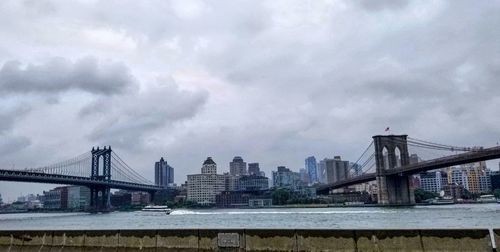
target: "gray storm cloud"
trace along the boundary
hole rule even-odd
[[[57,93],[75,89],[95,94],[110,95],[121,93],[135,82],[125,66],[119,63],[101,64],[94,58],[88,57],[73,62],[63,58],[54,58],[45,63],[39,64],[23,64],[17,61],[6,61],[0,69],[0,89],[3,94],[12,93]]]

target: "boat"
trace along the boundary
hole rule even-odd
[[[498,202],[498,201],[495,197],[494,195],[481,195],[477,200],[477,202],[482,203],[493,203]]]
[[[430,204],[435,205],[444,205],[455,204],[454,199],[451,197],[443,197],[441,198],[435,198],[430,201]]]
[[[162,212],[168,215],[173,211],[165,205],[163,206],[162,206],[149,205],[145,207],[140,211],[147,212]]]

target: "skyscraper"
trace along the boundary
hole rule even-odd
[[[325,163],[326,163],[326,172],[327,182],[330,183],[334,183],[338,181],[343,180],[349,177],[349,161],[343,161],[340,156],[335,156],[334,159],[327,159]]]
[[[187,175],[187,199],[201,204],[215,204],[216,200],[216,195],[225,190],[225,180],[224,175],[217,174],[217,166],[210,156],[204,162],[201,169],[201,174]]]
[[[260,175],[260,170],[259,163],[249,163],[248,166],[248,174],[251,175]]]
[[[309,178],[309,183],[316,183],[318,182],[317,169],[317,164],[316,160],[314,156],[311,156],[305,159],[305,169],[307,170]]]
[[[166,187],[170,186],[168,185],[174,183],[174,168],[169,165],[168,164],[166,160],[165,161],[163,157],[161,157],[160,161],[155,163],[155,184],[159,186]]]
[[[230,162],[230,174],[234,176],[238,176],[247,175],[247,165],[240,156],[235,156],[232,162]]]

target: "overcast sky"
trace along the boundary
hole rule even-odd
[[[321,158],[339,155],[348,160],[355,160],[370,142],[372,135],[382,134],[388,125],[393,133],[404,133],[416,138],[463,146],[494,146],[500,139],[500,1],[442,1],[368,0],[204,1],[181,0],[177,1],[98,1],[0,0],[0,166],[4,168],[41,166],[76,156],[96,146],[110,145],[124,160],[147,178],[153,179],[153,164],[162,156],[175,168],[175,182],[184,183],[187,174],[198,173],[204,159],[211,155],[217,163],[219,173],[226,171],[233,156],[240,155],[248,162],[259,162],[267,175],[280,164],[296,170],[304,166],[304,159],[311,154]],[[24,193],[37,193],[54,186],[0,182],[0,193],[6,201]],[[498,162],[489,168],[498,169]]]

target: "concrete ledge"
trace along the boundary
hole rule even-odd
[[[23,252],[27,251],[40,252],[49,252],[52,245],[53,236],[51,231],[27,231],[24,235],[25,238],[22,245],[22,250]]]
[[[114,251],[223,251],[227,252],[248,251],[395,251],[493,251],[489,230],[472,229],[464,230],[453,229],[445,230],[312,230],[302,229],[298,230],[260,229],[181,229],[179,230],[111,230],[69,231],[0,231],[0,251]],[[496,243],[500,245],[500,229],[495,229],[493,233]]]
[[[252,230],[245,230],[246,251],[297,251],[296,237],[295,230],[261,229],[256,229]]]
[[[300,251],[356,251],[356,244],[354,231],[350,230],[296,230],[297,238],[297,250]]]
[[[121,230],[119,236],[118,251],[149,251],[154,252],[156,249],[156,236],[157,230]]]
[[[85,238],[85,251],[93,251],[112,252],[116,251],[118,246],[119,233],[115,230],[101,230],[97,231],[86,231]]]
[[[79,252],[83,252],[84,247],[85,235],[85,231],[54,231],[52,239],[51,251],[64,251]]]
[[[198,251],[198,239],[199,235],[198,230],[192,229],[194,230],[158,230],[156,238],[157,240],[157,252],[168,251],[182,251],[191,252]]]
[[[422,240],[423,247],[425,251],[437,251],[435,250],[444,251],[485,251],[492,252],[492,245],[488,230],[422,230],[420,233]]]

